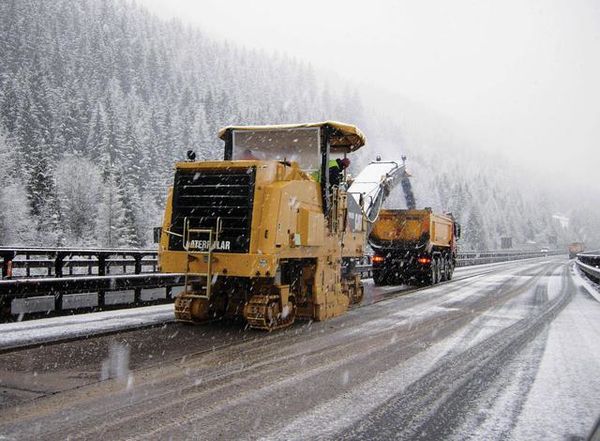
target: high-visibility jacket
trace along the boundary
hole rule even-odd
[[[328,162],[328,168],[330,177],[330,181],[333,174],[338,174],[338,177],[341,172],[341,168],[339,163],[337,159],[330,159]],[[321,175],[320,170],[316,170],[311,173],[311,175],[315,181],[319,182],[320,184],[321,180]],[[339,178],[335,183],[335,185],[339,185]]]
[[[329,160],[328,164],[329,168],[329,183],[332,187],[335,186],[339,186],[342,179],[342,169],[340,163],[338,159],[332,159],[334,160]]]

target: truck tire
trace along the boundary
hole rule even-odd
[[[445,257],[440,257],[442,258],[438,259],[439,265],[439,273],[438,280],[439,282],[443,282],[447,280],[447,261]]]
[[[429,271],[425,279],[425,284],[428,285],[434,285],[438,283],[438,267],[437,260],[432,258]]]
[[[373,271],[373,280],[375,285],[377,286],[381,286],[386,285],[386,278],[385,274],[379,271]]]
[[[396,276],[394,281],[395,283],[395,285],[402,285],[407,283],[404,278],[400,275],[399,275],[397,276]]]
[[[446,258],[446,280],[449,281],[453,278],[452,277],[453,269],[451,260],[448,258]]]

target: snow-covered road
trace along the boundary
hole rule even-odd
[[[394,296],[353,310],[341,317],[321,323],[301,323],[283,332],[269,334],[252,331],[229,322],[196,327],[175,324],[0,354],[0,379],[8,398],[0,415],[0,438],[92,439],[396,439],[557,440],[587,436],[600,412],[600,302],[590,295],[567,261],[556,258],[482,268],[449,284]],[[99,381],[110,354],[120,354],[115,379]]]
[[[21,322],[0,324],[0,351],[22,347],[87,337],[103,334],[174,322],[173,304],[166,304],[136,308],[48,318]],[[405,286],[399,287],[391,286],[376,288],[370,279],[365,281],[366,291],[366,298],[365,303],[374,303],[396,293],[408,291],[412,288]],[[487,273],[508,264],[500,263],[472,267],[458,268],[455,274],[455,279],[461,279]]]

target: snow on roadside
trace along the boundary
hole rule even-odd
[[[523,440],[533,439],[560,440],[575,436],[586,437],[600,414],[600,339],[600,305],[584,293],[580,285],[572,301],[551,324],[544,354],[537,375],[512,436],[514,439]]]
[[[0,350],[37,344],[47,343],[59,340],[78,338],[103,333],[136,328],[142,326],[161,324],[174,321],[173,304],[165,304],[131,309],[108,311],[68,316],[57,317],[14,323],[0,324]]]
[[[519,440],[541,439],[546,440],[583,439],[587,436],[600,412],[600,347],[596,344],[600,338],[600,305],[586,295],[584,289],[571,286],[571,289],[577,289],[573,300],[550,325],[523,349],[509,364],[504,367],[495,381],[477,402],[477,412],[466,416],[463,424],[450,439],[459,440],[502,440],[506,439]],[[555,299],[570,276],[570,269],[563,278],[564,266],[554,271],[550,277],[544,276],[542,280],[546,279],[548,300]]]

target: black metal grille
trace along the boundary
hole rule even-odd
[[[249,252],[255,177],[255,167],[247,168],[184,170],[178,170],[175,176],[173,198],[173,211],[170,231],[177,234],[183,234],[184,222],[187,217],[189,229],[212,229],[216,231],[218,219],[220,218],[221,230],[219,237],[219,242],[228,241],[230,245],[228,249],[217,250],[221,252]],[[175,235],[170,235],[169,246],[170,250],[183,250],[183,238]]]

